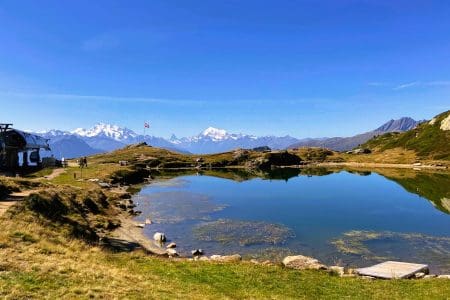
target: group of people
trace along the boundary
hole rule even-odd
[[[84,158],[80,158],[78,161],[78,163],[80,168],[85,168],[86,166],[86,169],[88,165],[87,161],[87,157],[82,157]]]

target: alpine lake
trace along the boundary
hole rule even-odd
[[[430,172],[408,169],[389,169],[370,171],[319,168],[315,169],[278,169],[267,172],[248,172],[240,169],[175,172],[156,173],[158,179],[143,187],[133,198],[138,210],[142,212],[135,220],[141,222],[149,218],[153,224],[145,226],[144,232],[150,240],[155,232],[165,232],[169,242],[176,242],[178,254],[189,257],[193,249],[203,249],[205,255],[239,253],[246,259],[270,260],[278,263],[287,255],[301,254],[314,257],[326,264],[354,267],[362,267],[388,260],[428,264],[433,273],[450,273],[450,174],[446,172]]]

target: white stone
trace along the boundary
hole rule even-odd
[[[418,279],[423,278],[424,278],[426,274],[422,272],[417,272],[419,273],[414,274],[414,277]]]
[[[166,250],[167,254],[170,256],[178,256],[178,254],[176,250],[172,248],[170,248]]]
[[[448,274],[444,275],[438,275],[437,278],[442,279],[450,279],[450,275],[446,275]]]
[[[312,269],[327,269],[327,267],[319,262],[318,260],[311,257],[309,257],[301,255],[296,255],[298,256],[288,256],[283,259],[283,264],[285,267],[299,270]]]
[[[212,255],[210,258],[210,260],[221,262],[234,262],[241,261],[242,259],[242,258],[239,254],[235,254],[233,255],[223,255],[225,256],[219,255]]]
[[[153,237],[154,240],[158,242],[164,242],[166,241],[166,237],[164,233],[156,232]]]
[[[446,131],[450,130],[450,115],[448,115],[445,119],[441,121],[441,124],[440,129]]]

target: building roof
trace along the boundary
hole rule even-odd
[[[28,133],[15,129],[7,129],[6,131],[0,132],[0,139],[1,143],[8,148],[17,148],[24,151],[28,150],[37,149],[41,148],[46,150],[50,150],[49,143],[48,145],[48,140],[40,136]]]

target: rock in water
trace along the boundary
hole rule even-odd
[[[204,254],[202,249],[194,249],[196,250],[192,250],[191,253],[193,256],[199,256]]]
[[[166,237],[164,233],[156,232],[153,237],[154,240],[158,242],[164,242],[166,241]]]
[[[301,255],[296,255],[298,256],[288,256],[283,259],[283,264],[285,267],[299,270],[312,269],[317,269],[315,270],[323,269],[327,269],[327,267],[314,258]]]
[[[165,247],[168,248],[176,248],[177,244],[176,246],[176,243],[172,242],[170,243]]]

